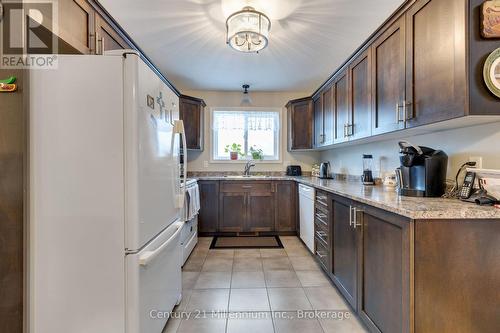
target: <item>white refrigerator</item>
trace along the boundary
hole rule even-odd
[[[183,223],[179,219],[184,197],[180,182],[180,141],[184,138],[183,125],[179,120],[178,97],[132,50],[101,56],[58,55],[58,68],[54,70],[32,70],[29,79],[29,172],[28,326],[30,333],[160,333],[166,322],[166,315],[181,298],[181,266],[180,235]]]

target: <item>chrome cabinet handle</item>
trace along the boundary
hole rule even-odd
[[[249,189],[253,187],[250,185],[242,185],[242,188],[247,189]]]
[[[357,209],[359,208],[353,207],[352,208],[352,222],[351,226],[355,229],[358,227],[360,227],[363,225],[360,223],[358,223],[358,213],[362,212],[364,211]]]
[[[414,118],[413,111],[413,109],[410,109],[410,112],[408,112],[409,107],[413,104],[412,103],[408,101],[403,101],[403,108],[404,112],[405,120],[409,120]]]
[[[316,234],[320,237],[322,238],[327,236],[327,234],[323,231],[320,230],[316,231]]]
[[[320,218],[321,219],[328,217],[325,215],[326,214],[316,213],[316,217]]]
[[[405,109],[404,108],[404,103],[402,106],[399,102],[397,103],[396,104],[396,120],[399,125],[400,122],[404,122],[404,119],[401,119],[401,108]]]
[[[321,259],[325,257],[326,257],[326,255],[322,255],[319,251],[316,251],[316,255]]]
[[[95,51],[96,55],[102,55],[103,53],[104,47],[104,43],[103,38],[100,38],[100,36],[98,32],[96,32],[95,35]]]
[[[352,227],[353,217],[352,212],[353,214],[353,207],[351,206],[349,206],[349,226]]]

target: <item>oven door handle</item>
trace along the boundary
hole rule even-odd
[[[174,241],[182,230],[183,224],[184,223],[178,222],[174,225],[178,228],[177,229],[172,235],[172,236],[156,249],[152,251],[145,251],[139,258],[139,264],[142,266],[146,266],[153,260],[166,248]]]

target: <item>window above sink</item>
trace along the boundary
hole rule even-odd
[[[259,160],[258,156],[263,156],[260,160],[264,163],[281,163],[281,108],[213,108],[211,111],[211,161],[216,163],[218,162],[231,163],[244,163],[249,160]],[[239,145],[238,160],[231,159],[230,153],[226,150],[227,146],[231,146],[234,144]],[[253,157],[252,150],[254,151]]]

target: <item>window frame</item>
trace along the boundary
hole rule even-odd
[[[216,131],[214,129],[214,112],[218,111],[253,112],[274,112],[278,113],[278,126],[277,141],[275,145],[278,152],[278,159],[274,160],[260,160],[254,162],[266,164],[282,164],[282,151],[283,109],[274,107],[211,107],[210,110],[209,120],[210,140],[210,163],[219,164],[231,163],[232,164],[244,164],[251,159],[248,158],[235,160],[225,159],[215,159],[214,157],[216,148],[214,144],[216,140],[215,135]]]

